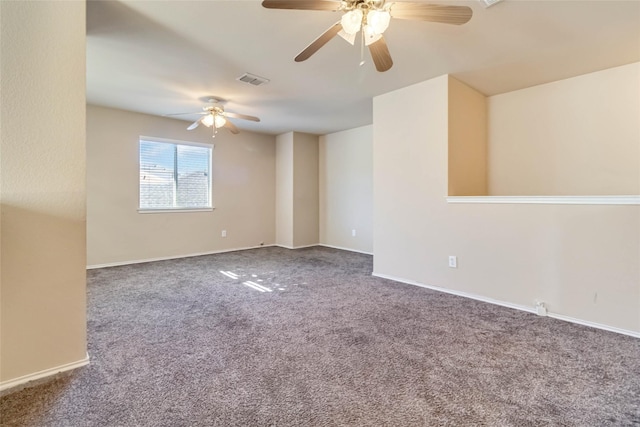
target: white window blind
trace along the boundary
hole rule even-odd
[[[211,187],[211,161],[212,147],[208,146],[154,139],[142,136],[139,141],[139,163],[140,167],[139,190],[139,210],[173,210],[208,209],[212,208]]]

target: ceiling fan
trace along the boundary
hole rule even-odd
[[[266,8],[277,9],[315,10],[328,11],[344,11],[340,21],[334,24],[295,57],[295,61],[300,62],[309,58],[337,34],[353,45],[358,32],[362,31],[362,46],[368,46],[377,71],[382,72],[389,70],[394,65],[383,35],[384,31],[388,28],[391,18],[428,21],[449,24],[460,25],[469,21],[472,16],[472,9],[465,6],[441,5],[412,2],[388,2],[382,0],[264,0],[261,5]],[[360,66],[365,62],[361,61]]]
[[[208,105],[202,107],[202,112],[197,112],[167,114],[167,116],[186,115],[191,115],[198,114],[203,116],[187,127],[187,130],[194,130],[201,124],[212,128],[214,139],[219,128],[226,128],[233,134],[238,134],[239,130],[228,118],[248,120],[256,122],[261,120],[257,117],[225,111],[223,105],[222,105],[225,101],[220,98],[213,97],[208,100]]]

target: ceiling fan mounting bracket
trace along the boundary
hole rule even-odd
[[[224,115],[224,109],[221,105],[217,105],[213,104],[215,105],[206,106],[202,107],[203,111],[208,112],[211,114],[218,115]]]
[[[350,11],[356,9],[360,9],[364,11],[373,10],[379,10],[383,9],[386,0],[350,0],[348,1],[343,1],[343,6],[339,9],[345,11]]]
[[[213,95],[207,95],[205,96],[199,97],[198,100],[205,103],[214,104],[223,104],[227,103],[227,100],[221,97],[220,97]]]

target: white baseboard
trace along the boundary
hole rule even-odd
[[[264,245],[248,247],[235,248],[204,252],[153,258],[149,258],[116,262],[90,265],[86,266],[87,270],[111,267],[129,265],[152,262],[168,260],[185,258],[216,254],[239,251],[270,247],[279,247],[292,250],[320,246],[360,253],[369,255],[373,255],[372,253],[364,252],[352,249],[322,244],[315,244],[300,246],[290,246],[278,244],[267,244],[269,245]]]
[[[371,252],[362,251],[350,248],[336,246],[332,245],[324,244],[318,244],[318,246],[320,246],[335,249],[347,251],[364,254],[369,255],[373,255],[373,253]]]
[[[0,382],[0,392],[10,389],[17,386],[23,385],[29,382],[42,379],[64,372],[79,368],[80,367],[88,365],[90,362],[88,353],[86,357],[80,360],[44,370],[9,380]]]
[[[425,284],[388,275],[380,274],[373,272],[373,276],[382,278],[402,283],[408,284],[463,297],[522,311],[535,314],[536,310],[535,307],[530,307],[498,300],[478,295],[460,291],[453,290]],[[633,331],[619,328],[597,323],[579,319],[555,313],[547,312],[547,316],[552,318],[599,329],[630,336],[636,338],[640,338],[640,332]]]
[[[608,331],[637,338],[640,338],[640,332],[633,331],[610,326],[593,322],[575,318],[555,313],[547,313],[547,316],[552,318],[586,326],[594,328]]]
[[[285,245],[278,244],[272,245],[279,247],[292,250],[305,248],[312,247],[325,247],[334,249],[347,251],[369,255],[374,255],[370,252],[366,252],[349,248],[342,247],[324,244],[319,243],[317,244],[308,245],[302,246],[298,246],[294,247]]]
[[[465,292],[454,290],[428,285],[418,282],[404,279],[382,274],[374,273],[373,276],[408,284],[425,288],[437,291],[480,301],[509,308],[532,313],[536,313],[535,308],[511,303],[481,296]]]
[[[279,247],[292,250],[319,246],[319,244],[315,244],[299,246],[291,246],[279,244],[274,244],[273,246]]]
[[[248,247],[235,248],[204,252],[170,256],[165,257],[142,259],[125,261],[109,263],[89,265],[86,268],[87,270],[92,269],[120,266],[143,263],[160,261],[193,257],[208,255],[231,252],[269,247],[278,245],[271,244],[267,245],[263,245]]]

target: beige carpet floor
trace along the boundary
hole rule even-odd
[[[372,257],[320,247],[293,251],[276,247],[88,271],[88,329],[90,365],[58,379],[7,394],[0,399],[1,426],[561,426],[640,426],[640,343],[638,339],[372,277]]]

